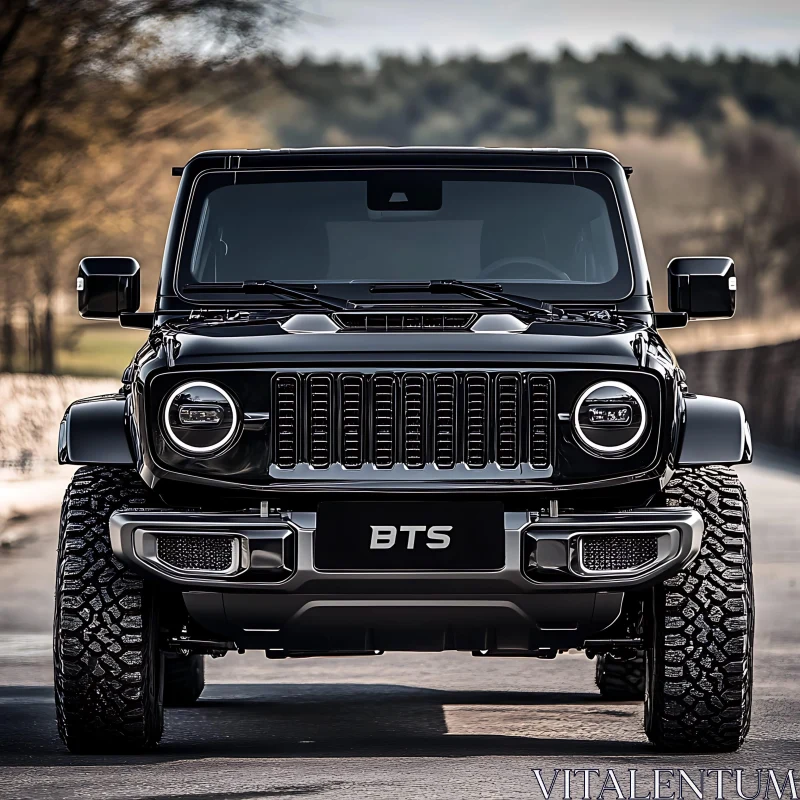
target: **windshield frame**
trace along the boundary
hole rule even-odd
[[[503,285],[503,289],[524,296],[566,306],[612,306],[632,296],[636,292],[637,276],[626,220],[614,180],[606,172],[596,169],[561,169],[529,167],[382,165],[356,166],[313,166],[232,169],[216,168],[202,170],[193,178],[182,223],[172,282],[175,295],[194,306],[258,307],[283,305],[276,296],[256,297],[252,294],[224,291],[216,294],[204,289],[202,300],[188,286],[213,286],[212,282],[198,282],[191,277],[191,265],[205,200],[210,193],[218,188],[237,185],[241,175],[258,176],[260,180],[247,182],[286,182],[287,176],[296,176],[302,181],[326,180],[364,180],[369,173],[422,171],[439,173],[446,179],[449,172],[478,180],[514,180],[525,181],[527,176],[548,175],[553,183],[572,183],[585,186],[585,178],[592,176],[591,180],[603,179],[603,191],[599,193],[606,202],[618,261],[617,275],[625,289],[604,297],[600,291],[596,296],[581,298],[547,291],[548,286],[558,288],[559,284],[532,280],[472,279],[473,284]],[[351,281],[317,279],[292,283],[324,286],[326,294],[359,304],[375,305],[414,304],[413,300],[378,296],[370,292],[370,286],[382,283],[403,283],[394,278],[380,279],[355,279]],[[455,293],[451,296],[440,295],[440,304],[464,304],[465,298]],[[211,175],[218,180],[218,184],[199,195],[199,183]],[[614,279],[608,282],[588,285],[600,288],[615,283]],[[432,299],[419,296],[419,305],[430,304]],[[432,281],[448,276],[431,276]]]

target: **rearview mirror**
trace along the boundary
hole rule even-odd
[[[117,319],[122,314],[138,311],[140,301],[140,268],[138,262],[132,257],[86,257],[80,261],[77,281],[78,307],[82,317],[90,319]]]
[[[735,311],[736,289],[735,269],[733,259],[726,257],[683,257],[673,259],[668,266],[668,291],[669,307],[672,312],[682,312],[688,314],[689,318],[731,318]]]

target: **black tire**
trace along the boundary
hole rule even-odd
[[[646,616],[650,638],[647,654],[647,691],[645,701],[645,732],[658,748],[688,752],[733,752],[742,745],[750,727],[753,673],[754,608],[749,513],[745,491],[732,468],[714,466],[678,471],[665,490],[668,505],[695,507],[702,515],[706,526],[700,555],[691,565],[653,592],[652,614]]]
[[[149,586],[120,563],[111,551],[108,523],[111,512],[123,508],[151,508],[159,504],[133,469],[91,467],[78,470],[66,492],[62,508],[56,579],[54,629],[55,702],[59,734],[71,753],[148,751],[157,745],[163,729],[162,676],[156,605]]]
[[[164,706],[169,707],[183,707],[193,705],[200,696],[205,686],[204,667],[204,656],[196,654],[186,656],[180,656],[165,658],[164,663]]]
[[[597,655],[596,672],[596,683],[604,700],[616,701],[643,700],[645,695],[645,655],[643,651],[638,651],[626,657],[610,653]]]

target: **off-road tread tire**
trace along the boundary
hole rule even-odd
[[[71,752],[141,752],[155,748],[162,734],[163,714],[156,606],[151,588],[122,564],[112,553],[108,524],[111,513],[119,509],[156,508],[161,505],[133,469],[110,467],[85,467],[78,470],[66,492],[62,507],[55,594],[54,642],[55,700],[59,735]]]
[[[192,705],[198,700],[205,686],[204,663],[204,656],[199,654],[192,654],[164,659],[164,706],[169,707],[184,707]]]
[[[694,507],[703,515],[705,529],[700,555],[691,565],[653,591],[652,639],[648,652],[648,681],[645,705],[645,730],[649,739],[661,749],[689,752],[735,752],[743,743],[750,727],[752,701],[754,608],[749,512],[745,491],[733,469],[719,465],[677,471],[665,490],[667,505]]]
[[[642,701],[645,696],[645,656],[644,651],[637,651],[635,655],[627,657],[611,653],[597,655],[595,680],[603,699],[613,701]]]

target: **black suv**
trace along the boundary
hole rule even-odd
[[[63,503],[56,590],[55,651],[56,702],[60,735],[72,751],[152,749],[162,736],[163,706],[193,703],[203,690],[203,657],[256,648],[272,658],[458,650],[485,658],[509,656],[549,658],[574,647],[597,659],[597,682],[603,698],[644,700],[646,736],[659,747],[712,752],[738,749],[750,725],[753,649],[753,592],[747,500],[731,465],[751,460],[749,425],[739,403],[692,394],[659,329],[684,326],[690,318],[729,317],[734,311],[736,278],[729,258],[677,258],[668,265],[670,312],[655,312],[642,243],[627,181],[631,171],[608,153],[593,150],[444,148],[346,148],[204,152],[173,172],[181,177],[153,313],[139,313],[139,265],[132,258],[92,257],[81,261],[77,286],[80,313],[150,331],[126,372],[118,394],[78,401],[67,410],[60,430],[59,461],[80,465]]]

